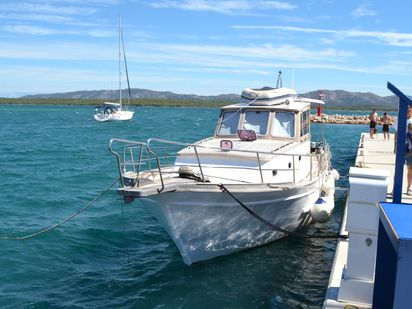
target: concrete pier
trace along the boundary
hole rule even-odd
[[[330,114],[322,114],[321,116],[313,115],[311,115],[311,122],[314,123],[319,123],[340,124],[353,124],[366,125],[370,124],[369,115],[352,115]],[[390,123],[393,124],[394,122],[394,117],[392,116],[388,116]],[[378,126],[382,125],[380,118],[377,124]]]

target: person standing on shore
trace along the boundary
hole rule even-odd
[[[394,151],[392,151],[396,154],[397,138],[397,133],[398,121],[398,117],[394,117],[394,121],[392,125],[392,126],[394,130]]]
[[[369,116],[370,124],[370,136],[373,140],[374,137],[373,136],[376,132],[376,127],[378,119],[378,115],[375,108],[373,108],[373,109]]]
[[[381,120],[381,121],[383,125],[383,129],[384,140],[388,140],[389,142],[389,129],[390,121],[389,117],[385,111],[384,114]]]

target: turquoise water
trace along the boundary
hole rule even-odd
[[[321,308],[326,289],[336,244],[336,240],[304,239],[286,238],[268,245],[193,265],[189,267],[184,264],[176,247],[156,221],[137,201],[126,205],[115,191],[115,186],[87,210],[57,229],[27,240],[0,240],[0,308],[256,308]],[[55,106],[23,106],[1,105],[0,110],[3,119],[0,123],[0,212],[0,236],[23,236],[55,224],[77,211],[102,192],[118,177],[115,159],[108,151],[108,140],[114,137],[140,140],[155,137],[191,142],[212,135],[218,114],[218,109],[137,107],[133,121],[120,123],[98,123],[92,119],[93,107]],[[312,125],[312,132],[315,137],[323,130],[333,152],[333,165],[343,175],[347,175],[349,166],[353,165],[356,147],[361,132],[368,130],[367,126],[345,125]],[[346,192],[338,191],[336,197],[336,210],[331,221],[323,225],[311,225],[309,232],[317,230],[327,233],[338,232],[340,224]],[[347,177],[336,184],[347,188]]]

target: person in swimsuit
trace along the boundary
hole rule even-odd
[[[373,136],[376,132],[376,125],[378,120],[378,116],[374,107],[373,109],[370,115],[369,114],[370,126],[370,137],[373,138],[374,138]]]
[[[407,195],[412,195],[412,187],[411,189],[412,183],[412,123],[408,123],[407,127],[406,142],[406,146],[405,161],[407,168]]]
[[[383,128],[384,140],[388,140],[389,142],[389,129],[390,121],[389,117],[386,112],[385,112],[383,117],[382,117],[381,121],[383,125]]]

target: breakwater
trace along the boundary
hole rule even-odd
[[[329,114],[322,114],[321,116],[313,115],[311,115],[311,119],[310,117],[312,123],[320,123],[341,124],[370,124],[369,115],[351,115]],[[395,123],[394,122],[394,116],[388,116],[391,124]],[[382,126],[382,122],[381,119],[379,119],[377,124]]]

